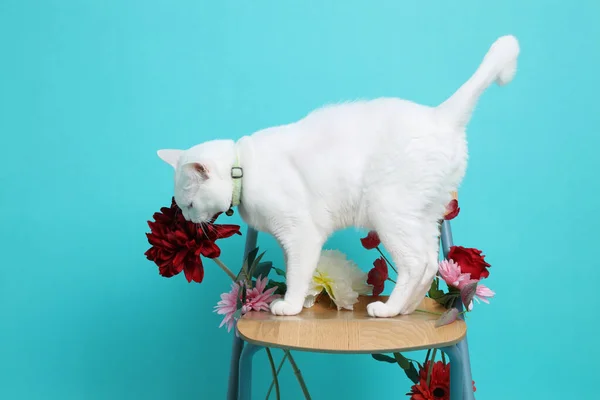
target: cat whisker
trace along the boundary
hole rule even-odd
[[[210,233],[212,233],[216,234],[217,232],[217,230],[212,223],[213,222],[208,222],[210,223],[205,223],[206,226]]]
[[[208,234],[206,230],[203,222],[201,223],[196,224],[202,231],[204,235],[204,236],[208,237]]]

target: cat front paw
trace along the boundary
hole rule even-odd
[[[271,312],[275,315],[288,316],[295,315],[299,314],[302,309],[303,303],[295,304],[287,301],[283,299],[277,299],[272,302],[270,306]]]
[[[391,307],[387,304],[380,301],[376,301],[367,305],[367,313],[372,317],[386,318],[391,317],[398,315],[400,310]]]

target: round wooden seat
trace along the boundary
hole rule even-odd
[[[238,321],[237,326],[240,337],[247,342],[262,346],[316,352],[341,353],[376,353],[417,350],[434,347],[439,348],[456,344],[466,336],[466,325],[464,321],[458,320],[451,324],[436,329],[435,322],[440,316],[416,310],[413,314],[388,318],[372,318],[366,312],[366,305],[375,301],[386,301],[387,297],[361,296],[353,311],[344,310],[340,311],[328,304],[319,303],[295,316],[276,316],[268,312],[249,312]],[[446,309],[430,298],[425,298],[417,309],[442,314]]]

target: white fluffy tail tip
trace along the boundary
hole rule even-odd
[[[492,57],[496,60],[501,67],[496,79],[496,83],[501,86],[510,83],[516,74],[517,64],[517,60],[520,50],[518,40],[512,34],[498,38],[492,45],[487,56],[491,58]]]

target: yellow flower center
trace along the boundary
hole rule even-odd
[[[326,274],[316,270],[317,274],[317,275],[313,277],[315,283],[319,286],[325,289],[328,294],[333,298],[334,298],[333,289],[332,290],[333,279]]]

